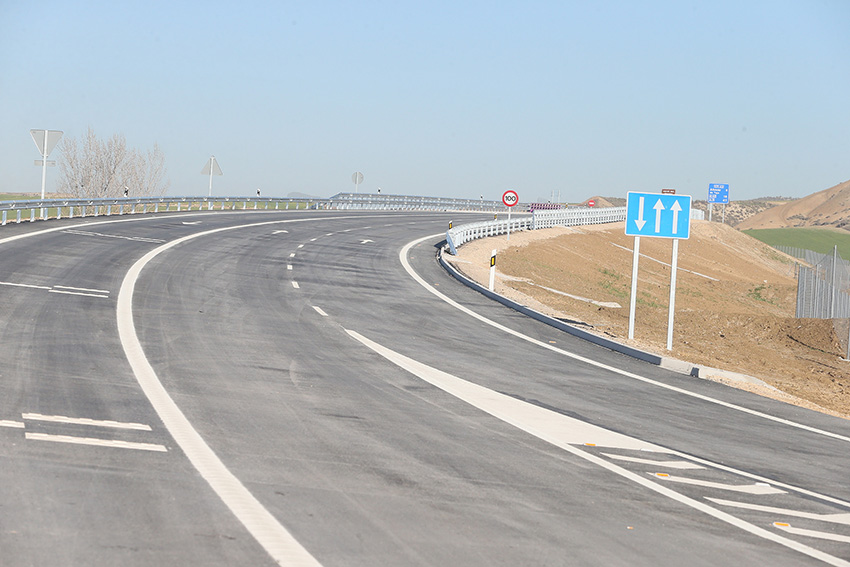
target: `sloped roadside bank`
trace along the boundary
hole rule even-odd
[[[496,291],[502,297],[553,318],[580,322],[572,326],[625,346],[669,359],[665,366],[678,363],[678,370],[729,384],[790,403],[844,417],[850,416],[850,364],[842,362],[831,321],[793,319],[794,282],[792,261],[759,242],[719,223],[694,223],[692,240],[681,242],[679,282],[673,353],[664,349],[669,279],[669,241],[641,246],[647,257],[641,261],[635,342],[627,340],[628,290],[631,268],[631,238],[624,236],[622,224],[575,228],[564,227],[512,234],[510,244],[504,236],[471,241],[460,248],[458,256],[444,255],[444,261],[449,262],[465,276],[486,288],[489,277],[489,261],[492,250],[498,249]]]

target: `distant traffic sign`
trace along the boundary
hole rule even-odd
[[[595,200],[592,200],[592,199],[588,201],[587,204],[590,207],[594,207],[596,203],[595,204]]]
[[[714,203],[727,204],[729,201],[729,184],[710,184],[708,192],[708,203]]]
[[[691,200],[691,195],[671,195],[652,193],[645,193],[629,192],[627,202],[626,235],[682,239],[689,239]]]
[[[518,195],[515,191],[511,190],[507,190],[502,197],[503,204],[508,207],[514,207],[518,202]]]

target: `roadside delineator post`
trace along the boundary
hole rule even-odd
[[[489,286],[489,291],[494,291],[495,277],[495,272],[496,258],[497,250],[493,249],[490,260]]]

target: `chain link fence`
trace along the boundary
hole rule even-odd
[[[797,265],[797,295],[795,317],[800,318],[810,318],[831,319],[835,333],[845,354],[845,358],[850,359],[850,262],[839,257],[836,246],[832,254],[823,254],[804,249],[785,246],[774,246],[779,250],[804,262]]]

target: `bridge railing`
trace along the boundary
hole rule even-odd
[[[456,255],[458,247],[467,242],[480,238],[507,234],[509,227],[511,232],[549,228],[556,226],[576,226],[609,223],[624,221],[626,217],[626,207],[596,208],[577,207],[559,210],[536,210],[530,215],[515,217],[510,220],[498,220],[470,223],[450,228],[445,235],[451,253]]]
[[[0,225],[50,219],[147,213],[179,212],[193,210],[284,210],[307,209],[440,211],[498,212],[508,210],[500,201],[381,194],[341,193],[327,199],[228,196],[230,197],[164,197],[84,199],[45,199],[0,201]]]

